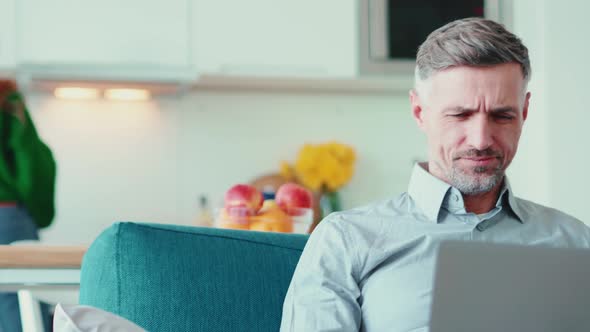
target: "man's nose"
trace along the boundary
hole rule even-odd
[[[467,143],[473,148],[481,151],[486,149],[490,147],[493,143],[493,126],[486,117],[480,116],[482,117],[476,117],[472,119],[471,123],[468,124],[467,133]]]

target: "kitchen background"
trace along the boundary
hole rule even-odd
[[[334,139],[354,146],[358,157],[354,178],[341,192],[345,209],[398,194],[406,189],[413,161],[425,158],[425,140],[411,118],[407,94],[412,76],[402,75],[377,79],[358,76],[358,7],[355,0],[279,2],[267,0],[233,3],[230,11],[227,2],[184,1],[164,2],[152,8],[144,26],[127,28],[124,21],[111,20],[91,37],[77,36],[76,42],[52,39],[55,45],[44,45],[43,39],[59,29],[64,7],[36,0],[0,0],[0,6],[18,14],[0,23],[0,52],[0,66],[8,73],[18,73],[19,62],[74,62],[79,58],[109,57],[112,52],[100,48],[97,36],[113,36],[124,26],[129,33],[150,35],[142,46],[148,60],[160,59],[167,64],[193,64],[199,74],[210,74],[191,84],[188,91],[141,102],[122,102],[102,100],[78,101],[56,99],[50,94],[33,88],[26,90],[27,102],[39,132],[54,153],[58,166],[57,193],[57,215],[53,225],[42,233],[43,242],[64,244],[87,243],[114,221],[125,220],[191,224],[197,213],[198,196],[205,193],[214,207],[220,204],[225,190],[234,183],[249,181],[259,175],[278,171],[280,160],[294,161],[298,149],[306,142],[318,143]],[[585,96],[590,67],[587,59],[590,4],[582,0],[572,0],[567,2],[521,0],[510,2],[512,20],[509,25],[528,45],[533,63],[532,103],[517,157],[509,172],[516,195],[559,208],[590,224],[590,211],[585,208],[590,182],[587,169],[590,159],[585,149],[590,140],[590,116]],[[61,1],[78,10],[80,22],[111,7],[133,16],[132,5],[110,0],[98,4]],[[180,52],[166,52],[170,46],[185,51],[186,57]],[[187,32],[185,37],[171,34],[176,29]],[[34,13],[21,14],[35,5]],[[177,19],[188,12],[190,20]],[[129,1],[140,7],[143,1]],[[26,43],[34,37],[39,43]],[[192,41],[184,46],[183,38]]]

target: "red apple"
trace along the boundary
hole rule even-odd
[[[301,208],[308,209],[312,207],[313,198],[312,197],[312,193],[307,189],[297,184],[293,183],[286,183],[280,187],[276,193],[275,198],[276,203],[280,208],[286,212],[291,215],[298,215]]]
[[[229,215],[235,214],[244,215],[254,215],[261,209],[263,202],[263,196],[255,187],[244,184],[237,184],[230,188],[225,195],[225,208]]]

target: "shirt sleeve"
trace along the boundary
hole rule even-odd
[[[360,294],[356,276],[358,268],[357,262],[357,253],[353,250],[354,242],[350,241],[348,234],[342,228],[342,223],[331,215],[321,222],[311,235],[296,268],[285,298],[280,332],[313,331],[358,331],[361,324],[361,310],[358,301]]]

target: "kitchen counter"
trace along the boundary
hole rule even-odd
[[[0,268],[61,268],[80,269],[82,259],[87,248],[82,246],[56,246],[34,245],[20,245],[16,246],[8,245],[0,245]]]
[[[17,291],[26,290],[33,291],[38,298],[55,303],[56,295],[61,302],[60,295],[63,299],[63,294],[68,294],[66,302],[77,301],[77,293],[80,281],[80,269],[83,256],[87,248],[82,246],[68,246],[20,245],[16,246],[6,245],[0,245],[0,291]]]
[[[43,331],[43,316],[40,304],[42,302],[53,304],[57,303],[68,304],[78,304],[80,277],[80,270],[82,259],[87,248],[82,246],[48,246],[40,245],[0,245],[0,291],[17,292],[20,310],[23,332],[35,331]]]

